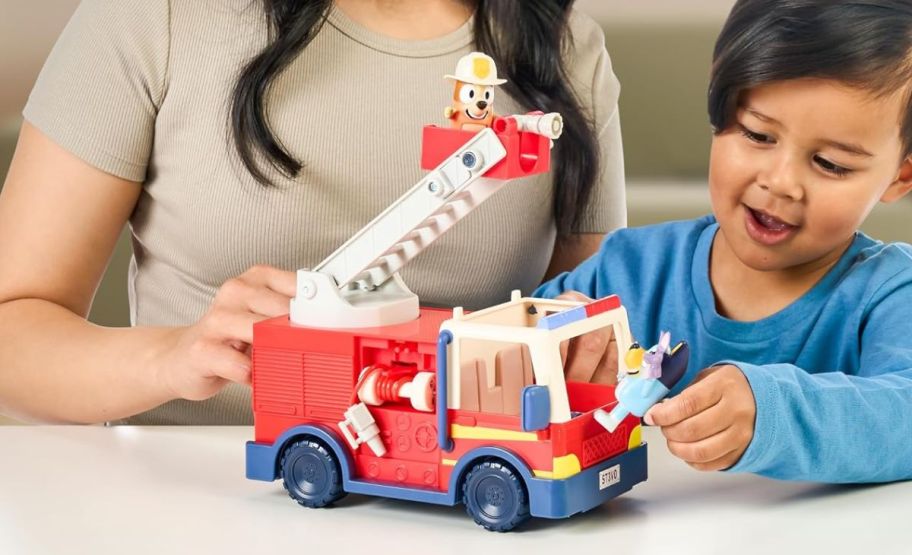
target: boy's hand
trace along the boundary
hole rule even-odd
[[[670,451],[697,470],[721,470],[733,466],[741,457],[753,437],[756,407],[751,387],[740,369],[730,364],[706,369],[699,374],[693,383],[678,395],[654,406],[645,414],[646,424],[661,426]]]

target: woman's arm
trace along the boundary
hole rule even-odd
[[[555,243],[549,266],[542,283],[548,281],[563,272],[572,270],[597,251],[606,234],[603,233],[582,233],[563,238],[559,238]]]
[[[141,191],[140,186],[94,169],[57,146],[26,122],[0,200],[0,410],[21,418],[60,421],[95,422],[137,412],[165,401],[170,396],[149,371],[155,348],[167,334],[166,330],[130,330],[98,328],[85,321],[93,296],[121,230]]]
[[[104,173],[57,146],[36,128],[26,122],[0,199],[0,412],[25,420],[90,423],[116,419],[135,414],[177,397],[200,399],[214,395],[228,380],[246,382],[249,378],[249,362],[243,348],[250,340],[252,323],[262,317],[287,312],[287,299],[294,294],[294,274],[269,268],[256,268],[223,286],[209,312],[196,325],[185,328],[102,328],[86,321],[91,302],[118,237],[141,192],[141,185]]]

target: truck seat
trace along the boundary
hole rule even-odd
[[[526,386],[535,384],[528,348],[524,345],[513,345],[497,352],[495,359],[495,382],[493,386],[488,384],[486,364],[484,360],[476,358],[465,362],[461,367],[460,407],[465,410],[512,415],[519,415],[522,389]]]

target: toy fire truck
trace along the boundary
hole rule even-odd
[[[624,410],[612,422],[612,433],[594,417],[619,408],[613,386],[565,381],[560,344],[592,331],[610,328],[617,340],[619,373],[629,373],[621,347],[632,345],[626,312],[616,295],[589,303],[521,297],[517,290],[508,302],[471,313],[420,307],[396,271],[507,182],[549,170],[551,142],[560,134],[560,115],[535,113],[501,118],[479,133],[427,125],[423,133],[422,167],[431,172],[312,271],[301,270],[289,315],[260,322],[254,327],[252,381],[256,439],[247,444],[247,478],[270,481],[280,478],[291,497],[306,507],[326,507],[349,492],[446,505],[463,504],[477,523],[490,530],[508,531],[530,517],[562,518],[590,509],[632,488],[647,477],[646,446],[641,440],[639,419]]]

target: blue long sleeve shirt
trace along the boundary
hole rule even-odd
[[[809,291],[785,309],[755,322],[734,321],[718,314],[709,278],[709,251],[719,225],[710,215],[701,219],[619,230],[608,235],[597,253],[574,270],[542,285],[533,295],[550,298],[571,289],[595,298],[617,293],[628,310],[633,335],[651,345],[663,330],[670,330],[675,339],[686,339],[692,348],[688,372],[671,393],[676,395],[702,369],[724,361],[742,369],[752,389],[757,408],[753,440],[731,472],[751,472],[774,478],[826,482],[882,482],[912,478],[912,246],[902,243],[884,244],[859,233],[836,265]]]

